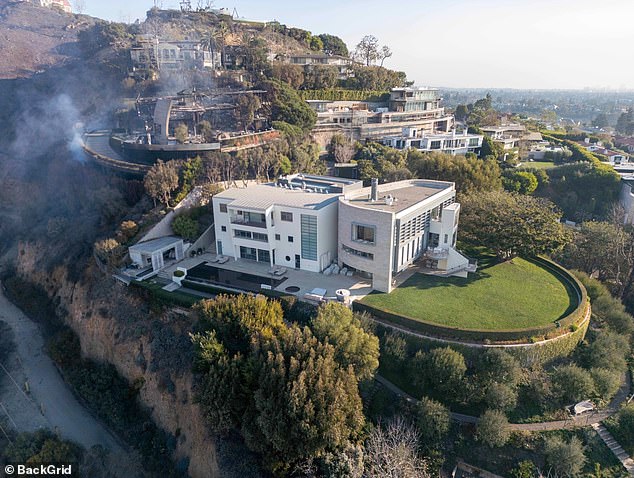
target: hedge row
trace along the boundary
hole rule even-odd
[[[303,100],[345,101],[358,101],[381,102],[387,102],[389,99],[389,92],[377,90],[360,90],[338,89],[324,89],[322,90],[299,90],[298,93]]]
[[[579,281],[564,269],[553,262],[543,258],[534,258],[533,261],[546,268],[564,280],[567,285],[575,291],[578,301],[577,306],[565,317],[555,323],[540,327],[512,330],[500,330],[496,331],[482,330],[469,330],[445,326],[416,319],[363,303],[355,301],[353,305],[354,311],[365,312],[387,322],[402,326],[416,332],[440,338],[469,341],[481,343],[502,343],[535,342],[546,339],[554,338],[568,332],[582,323],[589,306],[585,289]]]

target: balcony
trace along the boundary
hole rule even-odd
[[[235,224],[245,226],[262,228],[266,228],[267,226],[266,222],[249,220],[244,218],[243,216],[232,216],[230,219],[231,224]]]
[[[444,249],[440,247],[432,248],[431,247],[426,250],[425,255],[426,258],[434,260],[438,260],[447,259],[449,255],[449,251],[448,249]]]

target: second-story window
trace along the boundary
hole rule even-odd
[[[376,230],[374,226],[370,226],[357,224],[353,224],[352,239],[357,242],[373,244],[375,243],[375,234]]]
[[[225,213],[227,213],[227,204],[223,203],[222,202],[219,206],[219,208],[220,212]]]
[[[293,221],[293,214],[289,212],[286,212],[282,211],[281,214],[281,219],[282,221],[291,222]]]

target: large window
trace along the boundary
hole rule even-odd
[[[441,149],[441,141],[439,140],[435,140],[430,142],[430,149],[435,150]]]
[[[357,250],[349,247],[345,245],[342,246],[342,247],[344,251],[350,254],[352,254],[366,259],[373,260],[374,256],[374,254],[362,251]]]
[[[479,143],[479,139],[477,138],[471,138],[469,141],[469,146],[472,147],[477,147]]]
[[[282,221],[291,222],[293,221],[293,214],[289,212],[286,212],[282,211],[281,214],[281,219]]]
[[[307,215],[301,214],[301,257],[304,259],[316,261],[317,259],[317,217],[312,215]]]
[[[227,213],[227,204],[225,203],[221,203],[220,202],[219,207],[220,212],[225,213]]]
[[[373,226],[363,225],[357,224],[353,224],[352,236],[352,240],[363,243],[375,244],[375,234],[376,228]]]

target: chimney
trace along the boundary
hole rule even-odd
[[[373,202],[378,200],[378,179],[376,178],[372,178],[371,183],[371,196],[370,198]]]

